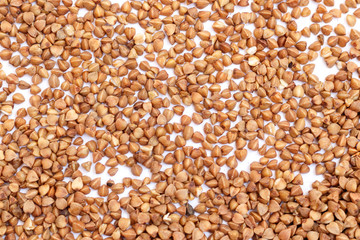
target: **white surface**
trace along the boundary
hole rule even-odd
[[[135,177],[131,175],[130,168],[118,165],[119,171],[114,177],[111,177],[107,174],[108,166],[102,175],[95,174],[94,169],[94,163],[90,173],[86,172],[81,166],[80,168],[84,174],[93,177],[91,178],[101,177],[103,185],[107,180],[111,179],[117,182],[122,182],[122,178],[127,177],[142,179],[145,177],[151,177],[149,170],[143,167],[143,172],[140,177]],[[312,63],[316,63],[314,74],[318,76],[321,81],[324,81],[326,75],[337,72],[336,66],[330,69],[324,64],[324,60],[319,56],[317,60]],[[315,176],[314,171],[315,165],[312,164],[310,173],[303,175],[304,182],[303,189],[305,193],[311,188],[311,184],[316,180],[321,180],[322,176]],[[248,150],[248,155],[245,161],[239,163],[237,169],[249,171],[249,164],[254,161],[258,161],[260,157],[256,152]],[[31,95],[29,90],[23,90],[17,89],[16,92],[21,92],[27,99],[24,104],[16,105],[12,115],[14,118],[16,115],[16,111],[22,107],[29,107],[28,99]],[[297,20],[299,32],[303,27],[311,25],[310,16],[305,21],[303,17]],[[341,19],[334,19],[331,24],[335,26],[337,23],[341,23],[347,27],[347,32],[349,35],[350,29],[347,25],[345,19],[346,15],[344,13]],[[14,73],[14,68],[5,61],[0,61],[3,65],[2,69],[8,74],[10,73]],[[196,131],[203,131],[203,125],[210,120],[204,120],[204,123],[199,126],[192,123],[191,124]],[[316,36],[313,36],[307,39],[303,37],[300,39],[306,41],[310,44],[316,40]],[[251,12],[249,8],[236,7],[236,12]],[[49,86],[45,78],[39,86],[43,89],[47,88]],[[205,29],[212,32],[211,27],[213,22],[204,23]],[[192,105],[191,107],[186,107],[185,114],[191,116],[193,109]],[[315,12],[316,4],[310,1],[309,7],[313,13]],[[138,26],[131,24],[128,25],[136,28],[137,32],[143,32],[143,29]],[[80,164],[86,161],[92,160],[90,153],[88,158],[79,160]],[[180,122],[180,117],[175,115],[171,122]],[[27,76],[20,79],[31,83],[31,78]],[[187,141],[187,145],[191,145],[195,147],[201,146],[197,144]],[[170,46],[167,42],[163,48],[167,50]],[[129,189],[119,196],[127,196]],[[139,62],[146,59],[142,56],[137,59]],[[94,190],[90,195],[97,196],[97,194]],[[172,73],[168,68],[167,70],[170,78]],[[122,1],[112,1],[120,4],[125,1],[121,0]],[[251,30],[253,26],[248,24],[247,28]],[[83,137],[86,141],[92,139],[89,137]],[[105,163],[107,159],[104,157],[101,162]],[[156,61],[150,64],[156,67]],[[226,173],[227,169],[223,167],[222,171]],[[337,5],[344,1],[336,1]],[[226,88],[226,82],[221,86]],[[175,137],[175,134],[172,135],[172,141]],[[210,10],[210,5],[208,8],[202,10]],[[164,165],[163,169],[170,167]],[[84,10],[82,10],[79,14],[83,14]],[[235,81],[240,82],[241,78]],[[232,66],[226,68],[230,70]],[[152,183],[150,187],[155,186]],[[357,23],[356,27],[360,25]],[[326,43],[326,37],[325,39],[325,45]]]

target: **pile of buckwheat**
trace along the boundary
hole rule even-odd
[[[0,240],[67,240],[166,239],[221,240],[252,239],[337,240],[360,239],[360,126],[359,122],[360,102],[360,32],[354,27],[360,15],[360,0],[156,0],[111,2],[107,0],[0,0],[0,59],[16,69],[11,73],[0,69]],[[314,181],[308,193],[302,190],[303,176],[314,166],[317,175],[323,176],[323,181]],[[336,74],[328,74],[326,67],[321,76],[314,74],[314,60],[320,57],[330,69],[336,68]],[[250,150],[262,155],[257,159],[251,159],[250,172],[238,167],[247,157]],[[116,178],[120,166],[125,166],[135,178]],[[309,26],[297,24],[306,18],[312,20]],[[104,173],[112,179],[104,182],[99,176]],[[152,173],[150,177],[141,177],[144,169]],[[317,4],[315,12],[310,10],[309,4]],[[335,22],[343,18],[344,24]]]

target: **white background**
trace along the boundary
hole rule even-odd
[[[93,177],[91,178],[101,177],[102,183],[105,184],[107,180],[111,179],[116,182],[122,182],[122,178],[127,177],[142,179],[145,177],[151,177],[150,172],[143,166],[143,172],[140,177],[133,177],[129,168],[125,166],[118,166],[119,170],[117,174],[113,177],[110,177],[107,173],[108,167],[103,174],[95,174],[93,165],[90,172],[86,172],[81,166],[80,169],[84,174]],[[324,81],[325,77],[329,74],[338,72],[336,66],[330,69],[324,64],[324,60],[319,56],[317,60],[313,62],[316,65],[314,74],[318,76],[321,81]],[[251,162],[259,160],[260,156],[257,152],[248,150],[248,155],[245,161],[239,163],[237,168],[239,171],[243,170],[248,171]],[[312,164],[310,173],[303,175],[304,182],[303,187],[304,192],[306,192],[311,188],[311,184],[316,180],[321,180],[322,176],[315,176],[314,171],[315,165]],[[30,94],[29,90],[23,90],[17,89],[16,92],[20,92],[25,96],[26,100],[24,103],[15,106],[13,113],[10,117],[15,117],[17,109],[22,108],[20,107],[26,108],[30,106],[29,102]],[[298,29],[300,32],[302,28],[311,25],[310,17],[297,19]],[[341,19],[334,19],[330,24],[335,27],[337,23],[342,23],[347,29],[347,36],[350,32],[350,27],[347,25],[345,20],[346,14],[343,14]],[[5,61],[1,61],[3,66],[2,68],[7,74],[14,73],[14,68]],[[308,41],[308,46],[312,43],[317,40],[315,35],[308,38],[302,37],[300,41]],[[191,125],[197,131],[203,132],[203,125],[209,120],[205,120],[204,123],[199,126],[192,123]],[[234,12],[251,12],[250,8],[236,7]],[[205,29],[214,34],[211,27],[214,22],[204,23]],[[126,26],[137,28],[137,33],[144,33],[143,29],[136,25],[130,24]],[[308,7],[311,9],[312,13],[315,12],[317,5],[311,1]],[[190,106],[191,107],[186,107],[185,114],[191,116],[194,107]],[[47,88],[48,84],[46,78],[39,86],[43,89]],[[93,160],[90,153],[88,158],[79,160],[80,164],[86,161]],[[173,119],[169,122],[180,122],[180,117],[175,115]],[[31,80],[30,77],[26,76],[19,79],[26,81],[31,84]],[[187,145],[191,145],[198,148],[201,145],[187,141]],[[171,47],[169,43],[165,42],[164,49],[168,49]],[[143,55],[137,59],[139,64],[141,60],[145,60]],[[247,24],[246,28],[252,30],[254,26]],[[86,11],[82,9],[79,13],[79,16],[83,15]],[[335,7],[338,8],[341,1],[335,1],[336,3]],[[92,191],[91,196],[97,196],[96,191]],[[127,196],[128,189],[120,196]],[[225,69],[231,69],[234,67],[240,67],[237,65],[228,67]],[[170,78],[172,75],[172,71],[167,69]],[[223,167],[222,171],[226,173],[228,168]],[[152,62],[150,66],[157,66],[156,62]],[[86,141],[92,139],[89,137],[83,137]],[[201,10],[211,10],[210,6]],[[121,4],[125,1],[112,1]],[[101,162],[105,164],[106,160],[106,156]],[[165,163],[162,170],[172,166],[165,166]],[[226,86],[225,82],[222,86],[223,90]],[[238,83],[243,79],[237,79],[236,82]],[[175,137],[175,134],[172,135],[172,141]],[[154,183],[149,186],[154,188]],[[278,24],[285,25],[279,21]],[[193,4],[187,7],[193,7]],[[359,29],[357,24],[355,28]],[[353,12],[351,8],[349,12]],[[9,100],[12,96],[10,94]],[[159,96],[163,98],[164,96]]]

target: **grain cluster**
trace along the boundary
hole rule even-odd
[[[360,0],[133,0],[120,2],[105,0],[0,0],[0,57],[3,65],[10,64],[16,70],[0,69],[0,240],[119,240],[182,239],[205,240],[267,240],[341,240],[360,239],[360,126],[359,122],[360,102],[360,32],[355,27],[360,15]],[[302,188],[304,174],[310,171],[312,166],[323,181],[315,181],[307,194]],[[315,61],[319,57],[330,69],[336,68],[336,74],[315,75]],[[261,157],[251,160],[250,171],[238,167],[247,158],[248,153],[256,151]],[[119,167],[128,169],[135,178],[119,178]],[[104,182],[99,174],[108,174],[111,180]],[[144,168],[151,173],[149,177],[142,177]],[[309,18],[311,25],[298,24]]]

